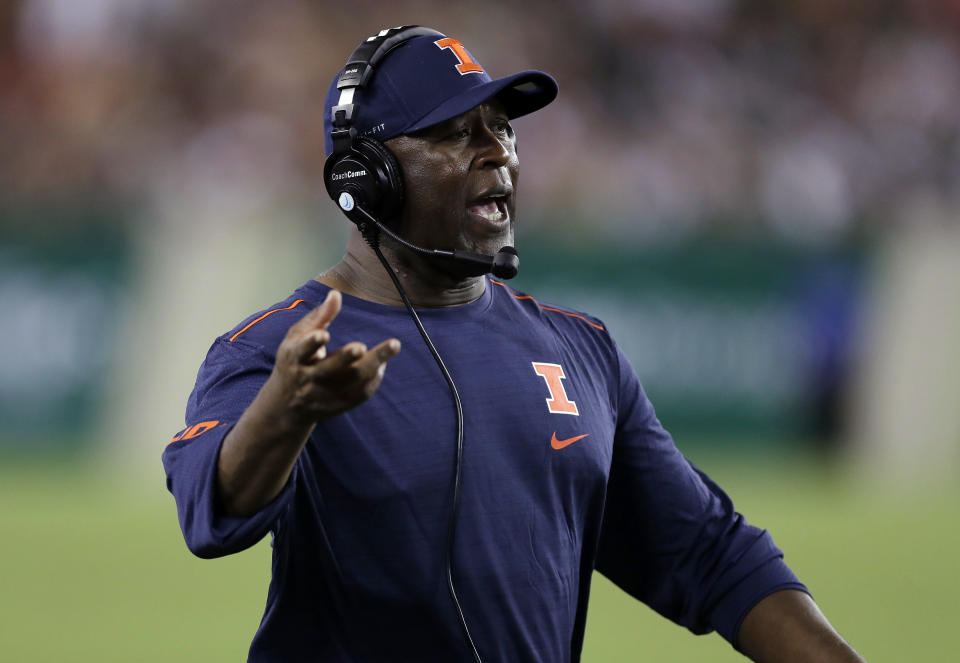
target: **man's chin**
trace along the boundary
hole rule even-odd
[[[486,234],[479,236],[460,236],[459,240],[446,246],[430,247],[426,245],[422,248],[445,252],[470,253],[489,257],[489,261],[479,261],[459,259],[443,255],[428,255],[413,251],[400,245],[389,237],[383,237],[383,244],[390,247],[391,251],[399,262],[413,267],[417,262],[422,261],[456,283],[467,279],[479,277],[489,273],[492,268],[493,257],[505,246],[512,246],[514,235],[512,225],[493,235]]]
[[[497,228],[488,227],[479,229],[473,228],[468,224],[467,232],[461,239],[460,245],[470,252],[494,256],[503,246],[514,246],[514,231],[513,224],[509,223]],[[479,232],[468,232],[471,230],[479,230]]]

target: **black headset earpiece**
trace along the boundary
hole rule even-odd
[[[331,110],[333,152],[327,159],[324,169],[324,181],[327,192],[351,221],[358,225],[367,221],[366,217],[358,210],[358,206],[385,225],[390,226],[402,210],[404,195],[402,171],[395,157],[384,144],[370,137],[358,135],[353,122],[360,101],[354,97],[359,90],[362,99],[362,91],[374,74],[375,66],[392,50],[412,38],[425,35],[443,37],[442,33],[418,26],[401,26],[380,32],[362,43],[349,58],[337,83],[340,94],[340,100]]]
[[[350,220],[359,225],[366,220],[355,208],[358,204],[383,223],[388,224],[400,214],[403,205],[404,189],[402,173],[396,158],[384,144],[370,137],[358,136],[353,138],[350,147],[340,154],[332,154],[325,163],[324,180],[328,193]]]

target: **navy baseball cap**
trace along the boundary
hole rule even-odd
[[[381,141],[418,131],[457,116],[494,97],[503,104],[510,119],[525,115],[544,107],[556,98],[558,91],[556,80],[542,71],[529,70],[494,80],[457,39],[432,35],[414,37],[393,49],[377,66],[366,86],[356,92],[354,115],[352,122],[359,135],[366,135]],[[331,109],[338,104],[340,92],[337,88],[340,72],[334,78],[325,100],[324,121],[326,152],[328,156],[333,152]]]

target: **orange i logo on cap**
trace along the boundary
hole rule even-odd
[[[459,62],[456,66],[457,71],[462,75],[473,73],[483,73],[483,67],[475,62],[460,41],[454,38],[447,37],[434,42],[437,47],[441,49],[450,49],[457,58]]]

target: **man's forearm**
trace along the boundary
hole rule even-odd
[[[758,603],[746,616],[739,631],[739,647],[752,660],[758,663],[866,663],[863,659],[845,642],[828,621],[813,600],[805,593],[795,590],[785,590],[771,594]]]
[[[276,403],[271,384],[269,380],[224,440],[217,465],[217,490],[218,504],[225,516],[249,516],[264,507],[279,494],[288,480],[298,457],[315,423],[297,422],[290,418],[280,403]]]

